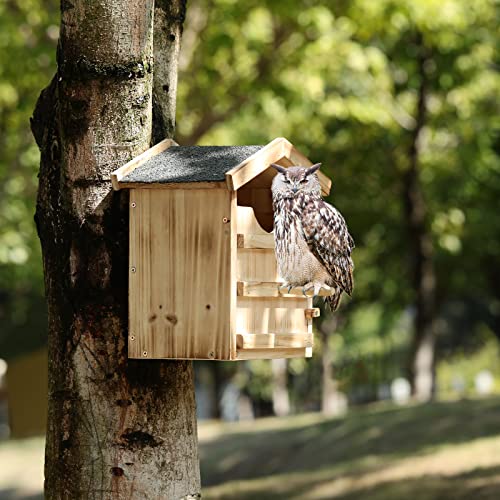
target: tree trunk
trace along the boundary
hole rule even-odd
[[[200,486],[192,365],[186,362],[132,361],[127,359],[128,193],[112,193],[110,172],[150,146],[152,129],[153,43],[153,1],[136,2],[131,0],[63,0],[57,74],[39,98],[32,121],[32,129],[41,151],[41,164],[36,219],[42,247],[49,320],[49,405],[45,470],[45,496],[49,499],[110,498],[163,498],[174,499],[199,497]],[[174,103],[161,105],[162,123],[174,124]],[[173,57],[166,71],[171,79],[175,79],[176,65]]]
[[[347,409],[347,401],[344,394],[339,393],[338,388],[338,383],[335,379],[333,371],[334,357],[334,353],[330,345],[329,340],[330,335],[335,335],[339,323],[338,316],[331,315],[328,319],[322,321],[318,330],[321,337],[321,353],[322,375],[321,412],[327,416],[338,416],[344,414]]]
[[[276,416],[287,416],[290,412],[290,404],[287,383],[288,379],[287,366],[287,359],[273,359],[271,362],[273,386],[272,393],[273,411]]]
[[[427,80],[425,69],[429,56],[423,42],[422,35],[418,34],[417,43],[419,51],[417,62],[420,81],[418,91],[416,125],[412,135],[409,153],[409,166],[404,177],[404,194],[405,210],[410,239],[412,266],[416,308],[414,322],[414,331],[410,354],[409,370],[412,389],[415,398],[421,401],[428,401],[433,397],[435,384],[435,334],[434,330],[436,279],[433,261],[433,246],[432,237],[427,226],[426,215],[426,205],[421,186],[419,169],[421,133],[425,125],[426,115]]]

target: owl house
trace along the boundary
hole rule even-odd
[[[130,189],[129,306],[129,326],[128,351],[130,358],[155,359],[161,358],[180,359],[241,360],[304,357],[312,356],[312,319],[320,312],[312,307],[312,299],[304,296],[301,288],[279,291],[276,259],[274,250],[271,184],[276,171],[270,164],[277,163],[285,167],[298,164],[308,166],[312,163],[285,138],[278,138],[265,146],[178,146],[168,138],[111,174],[114,190]],[[328,194],[331,182],[327,177],[319,173],[323,194]]]

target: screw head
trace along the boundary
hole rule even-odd
[[[144,356],[142,357],[147,357],[148,353],[147,351],[143,351],[142,355]]]
[[[135,208],[136,206],[136,202],[132,202],[131,205],[132,208]]]
[[[212,351],[211,350],[208,354],[208,356],[211,360],[212,359],[215,357],[215,353]]]
[[[226,217],[225,216],[222,220],[224,224],[226,224],[231,221]]]
[[[132,266],[134,267],[131,267],[131,271],[132,273],[136,273],[136,267]]]
[[[129,337],[131,341],[135,341],[135,336],[134,335],[130,335]]]

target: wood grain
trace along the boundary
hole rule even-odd
[[[306,319],[312,319],[318,317],[320,317],[320,309],[318,308],[313,308],[309,309],[306,309],[304,310],[304,314]]]
[[[231,224],[222,222],[230,218],[231,194],[225,188],[218,190],[131,190],[131,201],[135,206],[130,209],[130,234],[129,331],[134,340],[129,339],[129,358],[149,358],[230,359],[231,343],[230,327],[231,257]]]
[[[276,138],[260,150],[226,173],[226,181],[229,189],[233,191],[240,189],[245,184],[250,181],[269,167],[270,163],[277,162],[283,155],[283,144],[284,138]]]
[[[267,348],[259,349],[238,349],[236,359],[239,360],[272,359],[289,358],[298,358],[311,357],[307,354],[312,352],[312,348],[307,347],[305,348],[281,348],[265,349]]]
[[[238,248],[255,249],[271,249],[274,251],[275,244],[274,243],[274,236],[271,234],[262,235],[260,234],[237,234],[237,240]]]
[[[306,334],[310,333],[308,323],[303,310],[312,307],[312,299],[300,295],[278,296],[277,284],[278,276],[276,259],[274,251],[274,243],[271,247],[272,233],[265,232],[258,222],[251,207],[237,206],[237,229],[243,247],[237,248],[237,263],[236,276],[240,290],[237,299],[235,331],[237,335],[248,335],[271,334],[275,335]],[[253,353],[249,353],[248,349],[238,350],[238,359],[270,359],[282,357],[302,357],[306,354],[304,349],[295,349],[290,352],[275,346],[271,349],[253,347]],[[244,296],[240,293],[245,291],[245,284],[251,282],[274,282],[275,297]],[[253,244],[246,246],[245,241],[251,242],[264,241],[269,248],[252,248]],[[271,342],[264,338],[259,342]]]
[[[313,337],[311,333],[297,333],[275,334],[272,333],[268,334],[237,334],[237,349],[251,349],[274,348],[301,348],[312,347]]]
[[[286,288],[277,289],[282,284],[278,282],[241,281],[238,281],[237,288],[238,296],[253,297],[304,297],[302,287],[296,287],[291,289],[289,293]],[[334,288],[326,287],[320,290],[318,296],[331,296],[334,292]],[[309,297],[312,292],[312,289],[307,292]]]

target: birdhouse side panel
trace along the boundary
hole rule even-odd
[[[230,207],[230,193],[224,189],[144,189],[131,191],[130,230],[129,331],[129,357],[141,358],[208,359],[230,359],[231,334],[230,330],[231,250]]]
[[[237,206],[237,238],[238,242],[236,278],[238,284],[235,325],[237,352],[236,359],[266,359],[288,357],[303,357],[312,345],[312,322],[305,317],[305,310],[312,307],[312,299],[302,296],[291,296],[285,292],[285,297],[278,290],[279,278],[274,248],[273,234],[264,231],[258,222],[253,207]]]

